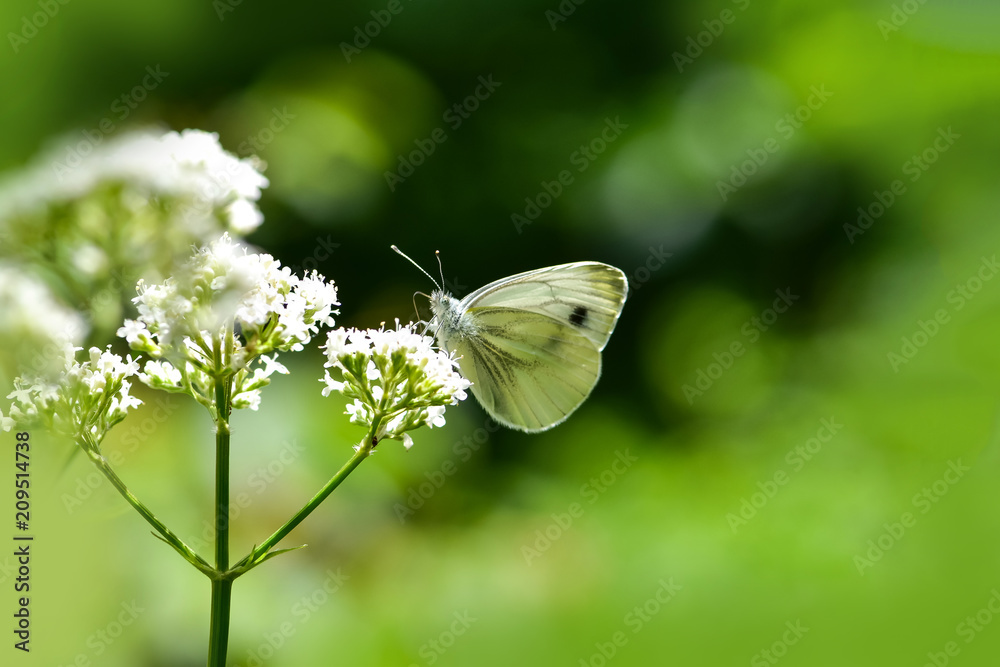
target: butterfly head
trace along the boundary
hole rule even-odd
[[[435,331],[439,342],[446,347],[450,347],[446,342],[456,335],[469,334],[468,328],[472,325],[467,318],[463,319],[463,309],[460,300],[440,289],[432,292],[430,300],[431,309],[433,314],[432,327]]]
[[[425,270],[411,258],[394,245],[391,245],[392,250],[406,259],[434,282],[436,289],[430,294],[430,302],[433,318],[428,327],[434,330],[439,343],[444,343],[443,338],[448,338],[460,329],[462,323],[460,302],[444,290],[442,286],[444,282],[443,269],[441,265],[440,254],[436,251],[441,277],[441,283],[439,283]]]

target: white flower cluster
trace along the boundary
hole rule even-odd
[[[454,405],[467,397],[466,390],[472,384],[457,372],[457,363],[450,355],[435,349],[433,338],[415,332],[415,324],[400,325],[397,319],[396,329],[340,329],[329,332],[325,348],[328,360],[325,367],[336,369],[342,379],[335,379],[327,372],[324,379],[324,397],[336,391],[353,400],[346,408],[352,422],[370,427],[377,423],[375,436],[377,441],[387,438],[401,440],[407,449],[414,443],[407,432],[426,424],[431,427],[444,426],[445,405]]]
[[[257,409],[260,399],[259,391],[274,372],[288,373],[284,366],[277,362],[277,352],[300,350],[322,326],[333,327],[337,293],[335,285],[314,271],[301,279],[269,255],[251,253],[225,236],[200,251],[174,277],[159,285],[138,284],[139,295],[133,300],[139,310],[138,320],[127,320],[118,332],[134,350],[146,353],[154,359],[147,363],[139,379],[154,388],[191,394],[205,405],[214,405],[214,379],[230,375],[234,376],[233,407]],[[259,364],[251,372],[250,365],[255,361]]]
[[[86,141],[58,147],[0,182],[0,265],[11,262],[37,268],[45,276],[55,294],[74,300],[71,305],[83,313],[98,340],[110,335],[124,318],[123,305],[138,277],[158,281],[171,274],[189,254],[191,246],[207,243],[226,232],[241,236],[253,231],[263,220],[256,203],[268,183],[255,159],[239,159],[223,150],[216,135],[188,129],[181,133],[134,132],[104,139],[96,145]]]
[[[15,389],[7,398],[13,400],[9,418],[0,414],[0,424],[5,431],[17,425],[23,427],[38,423],[50,429],[77,439],[85,446],[96,447],[110,428],[125,418],[127,411],[141,404],[140,400],[128,394],[132,385],[127,378],[136,375],[139,369],[138,363],[129,356],[125,359],[116,354],[95,347],[90,349],[88,361],[76,362],[72,351],[68,354],[69,362],[56,379],[34,379],[16,378]]]
[[[45,376],[65,370],[67,349],[72,356],[72,346],[79,345],[86,331],[86,324],[80,315],[56,300],[48,286],[30,273],[24,265],[0,265],[0,369],[6,368],[12,377],[25,374]]]
[[[86,154],[78,148],[59,146],[42,157],[36,165],[0,186],[0,221],[18,214],[42,209],[53,203],[73,201],[87,196],[107,183],[121,183],[128,187],[132,198],[175,196],[189,201],[189,205],[200,208],[201,215],[183,215],[179,220],[195,239],[205,240],[206,233],[213,236],[222,231],[214,219],[216,211],[220,211],[227,229],[240,234],[249,233],[263,221],[255,205],[268,181],[259,171],[259,163],[253,159],[240,159],[226,152],[220,145],[216,134],[190,129],[180,132],[134,131],[87,148]]]

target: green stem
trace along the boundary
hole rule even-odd
[[[215,505],[216,573],[226,573],[229,567],[230,449],[230,433],[229,420],[231,408],[232,375],[216,377],[215,385],[217,417],[216,422],[216,470]],[[228,647],[231,603],[232,577],[223,575],[212,579],[211,610],[208,667],[225,667]]]
[[[201,571],[210,577],[214,577],[216,573],[209,564],[189,547],[157,518],[128,488],[118,476],[104,457],[96,448],[82,447],[97,468],[111,483],[114,487],[125,499],[157,532],[170,545],[181,554],[184,558]]]
[[[228,647],[228,640],[230,620],[232,580],[228,578],[212,579],[211,616],[211,627],[209,647],[208,667],[225,667]]]
[[[359,445],[355,453],[339,471],[325,484],[319,492],[315,495],[287,522],[239,563],[241,574],[262,562],[263,557],[322,503],[372,451],[374,435],[378,428],[377,420],[365,438]]]
[[[227,415],[220,409],[219,420],[217,424],[216,441],[216,470],[215,503],[216,555],[216,568],[221,572],[228,570],[229,548],[230,470],[230,433]],[[226,393],[220,382],[217,386],[217,406],[219,402],[220,393],[227,399]]]

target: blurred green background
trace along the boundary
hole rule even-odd
[[[319,270],[340,285],[342,325],[365,327],[412,316],[411,294],[432,286],[387,247],[395,242],[435,274],[434,249],[440,249],[447,283],[458,295],[511,273],[582,258],[610,262],[627,272],[633,286],[593,397],[566,424],[538,436],[493,429],[474,400],[448,411],[446,428],[420,431],[410,453],[390,442],[285,541],[309,547],[271,562],[235,583],[230,664],[280,666],[547,665],[994,665],[1000,648],[1000,429],[998,425],[1000,282],[995,277],[1000,205],[1000,5],[990,2],[808,2],[804,0],[664,2],[301,2],[45,0],[2,3],[0,166],[14,171],[57,137],[80,137],[111,117],[114,133],[148,125],[215,131],[228,151],[266,160],[265,223],[248,240],[292,266]],[[172,667],[205,664],[209,583],[159,542],[81,456],[63,470],[70,445],[34,432],[33,644],[29,656],[13,650],[10,630],[0,654],[3,665]],[[265,391],[261,411],[234,415],[233,489],[248,500],[234,519],[234,553],[244,552],[275,529],[345,461],[360,430],[346,424],[342,404],[320,396],[321,357],[315,349],[283,358],[293,371]],[[175,531],[207,552],[213,458],[210,422],[195,405],[145,392],[146,405],[109,435],[106,450],[121,453],[120,475]],[[14,610],[12,555],[0,558],[4,617]],[[167,74],[136,101],[147,66]],[[12,499],[12,456],[7,457],[0,485]]]

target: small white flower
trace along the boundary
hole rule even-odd
[[[277,355],[269,356],[265,355],[261,355],[260,359],[264,362],[265,366],[263,370],[264,377],[267,377],[276,372],[283,374],[289,374],[288,370],[284,365],[277,361]]]
[[[230,229],[236,233],[244,235],[248,234],[259,226],[263,221],[263,216],[260,211],[256,206],[246,199],[238,199],[226,208],[226,214],[228,218]]]
[[[138,340],[142,337],[148,336],[148,331],[145,324],[136,320],[126,319],[121,327],[117,330],[117,336],[125,338],[130,345]]]
[[[183,377],[180,371],[169,362],[164,360],[149,360],[145,365],[144,372],[138,374],[139,380],[148,386],[162,388],[180,388],[182,385]]]
[[[345,414],[349,415],[352,423],[364,424],[369,423],[371,419],[369,415],[369,407],[358,399],[355,399],[353,403],[347,404]]]
[[[445,410],[444,406],[432,406],[427,409],[427,416],[426,420],[429,427],[441,427],[445,425],[444,414]]]
[[[9,417],[4,417],[2,410],[0,410],[0,430],[7,432],[11,431],[14,428],[15,424],[14,420]]]
[[[351,354],[354,350],[348,342],[348,331],[342,328],[329,331],[325,348],[328,356],[335,357],[345,354]]]
[[[107,256],[103,250],[95,244],[86,242],[77,246],[72,253],[72,263],[77,270],[85,274],[92,275],[97,275],[104,271],[108,268],[109,260]]]
[[[16,389],[6,396],[7,399],[11,399],[18,402],[25,403],[29,402],[31,400],[32,392],[30,387],[24,387]]]
[[[234,396],[232,402],[233,409],[249,409],[253,411],[257,411],[260,405],[261,393],[259,390],[253,390],[240,393]]]
[[[109,409],[109,414],[114,417],[119,416],[123,419],[129,409],[136,408],[142,404],[141,400],[130,395],[129,391],[132,385],[127,381],[123,379],[120,393],[112,398]]]

